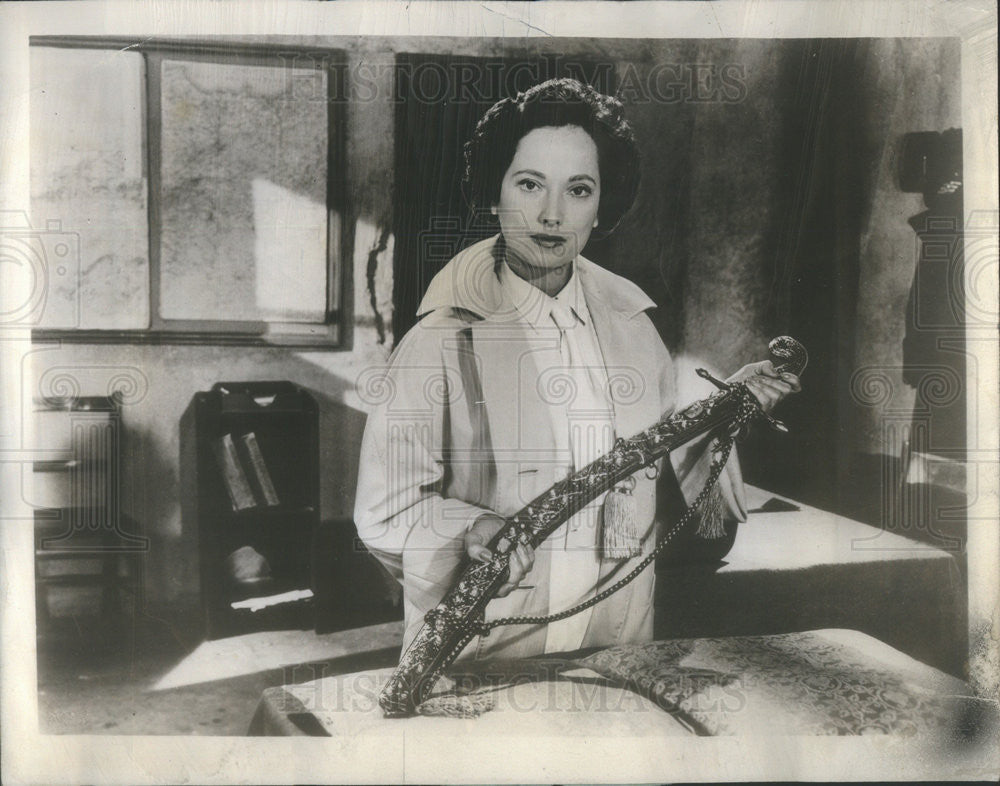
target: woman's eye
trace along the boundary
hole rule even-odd
[[[536,181],[529,179],[522,179],[524,180],[518,181],[518,185],[524,190],[530,192],[536,191],[540,188],[540,184]]]
[[[583,185],[579,185],[570,189],[571,196],[580,197],[584,197],[592,195],[592,190],[589,186]]]

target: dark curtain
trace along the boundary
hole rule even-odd
[[[863,40],[794,41],[787,49],[783,67],[780,178],[775,207],[775,255],[762,261],[773,284],[763,317],[766,335],[788,334],[797,338],[809,349],[810,363],[803,377],[804,392],[784,402],[779,416],[794,427],[788,435],[758,429],[743,452],[746,479],[822,507],[844,510],[852,491],[853,461],[848,437],[852,407],[849,383],[854,366],[856,313],[863,220],[871,199],[872,157],[858,131],[870,110],[854,88],[862,78]]]

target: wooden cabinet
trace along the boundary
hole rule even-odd
[[[181,420],[181,469],[182,511],[185,529],[196,528],[200,558],[200,588],[206,636],[213,639],[257,630],[313,627],[312,601],[308,598],[274,603],[256,611],[240,607],[241,602],[266,599],[292,592],[312,591],[311,550],[319,515],[318,410],[312,396],[290,382],[223,382],[195,395]]]

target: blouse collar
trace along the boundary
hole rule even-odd
[[[525,321],[534,327],[551,327],[553,323],[550,315],[554,304],[558,303],[567,306],[581,323],[587,324],[586,303],[580,283],[576,261],[572,264],[571,273],[568,281],[556,296],[551,296],[520,277],[511,268],[505,260],[498,268],[497,272],[501,286],[506,289],[511,302]]]

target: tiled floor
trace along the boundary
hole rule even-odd
[[[264,688],[336,674],[392,665],[398,660],[401,623],[388,623],[347,631],[318,635],[311,631],[275,631],[201,643],[186,642],[161,626],[151,626],[132,641],[94,636],[92,627],[80,620],[55,627],[40,640],[38,650],[38,699],[40,732],[49,734],[194,735],[244,735]]]

